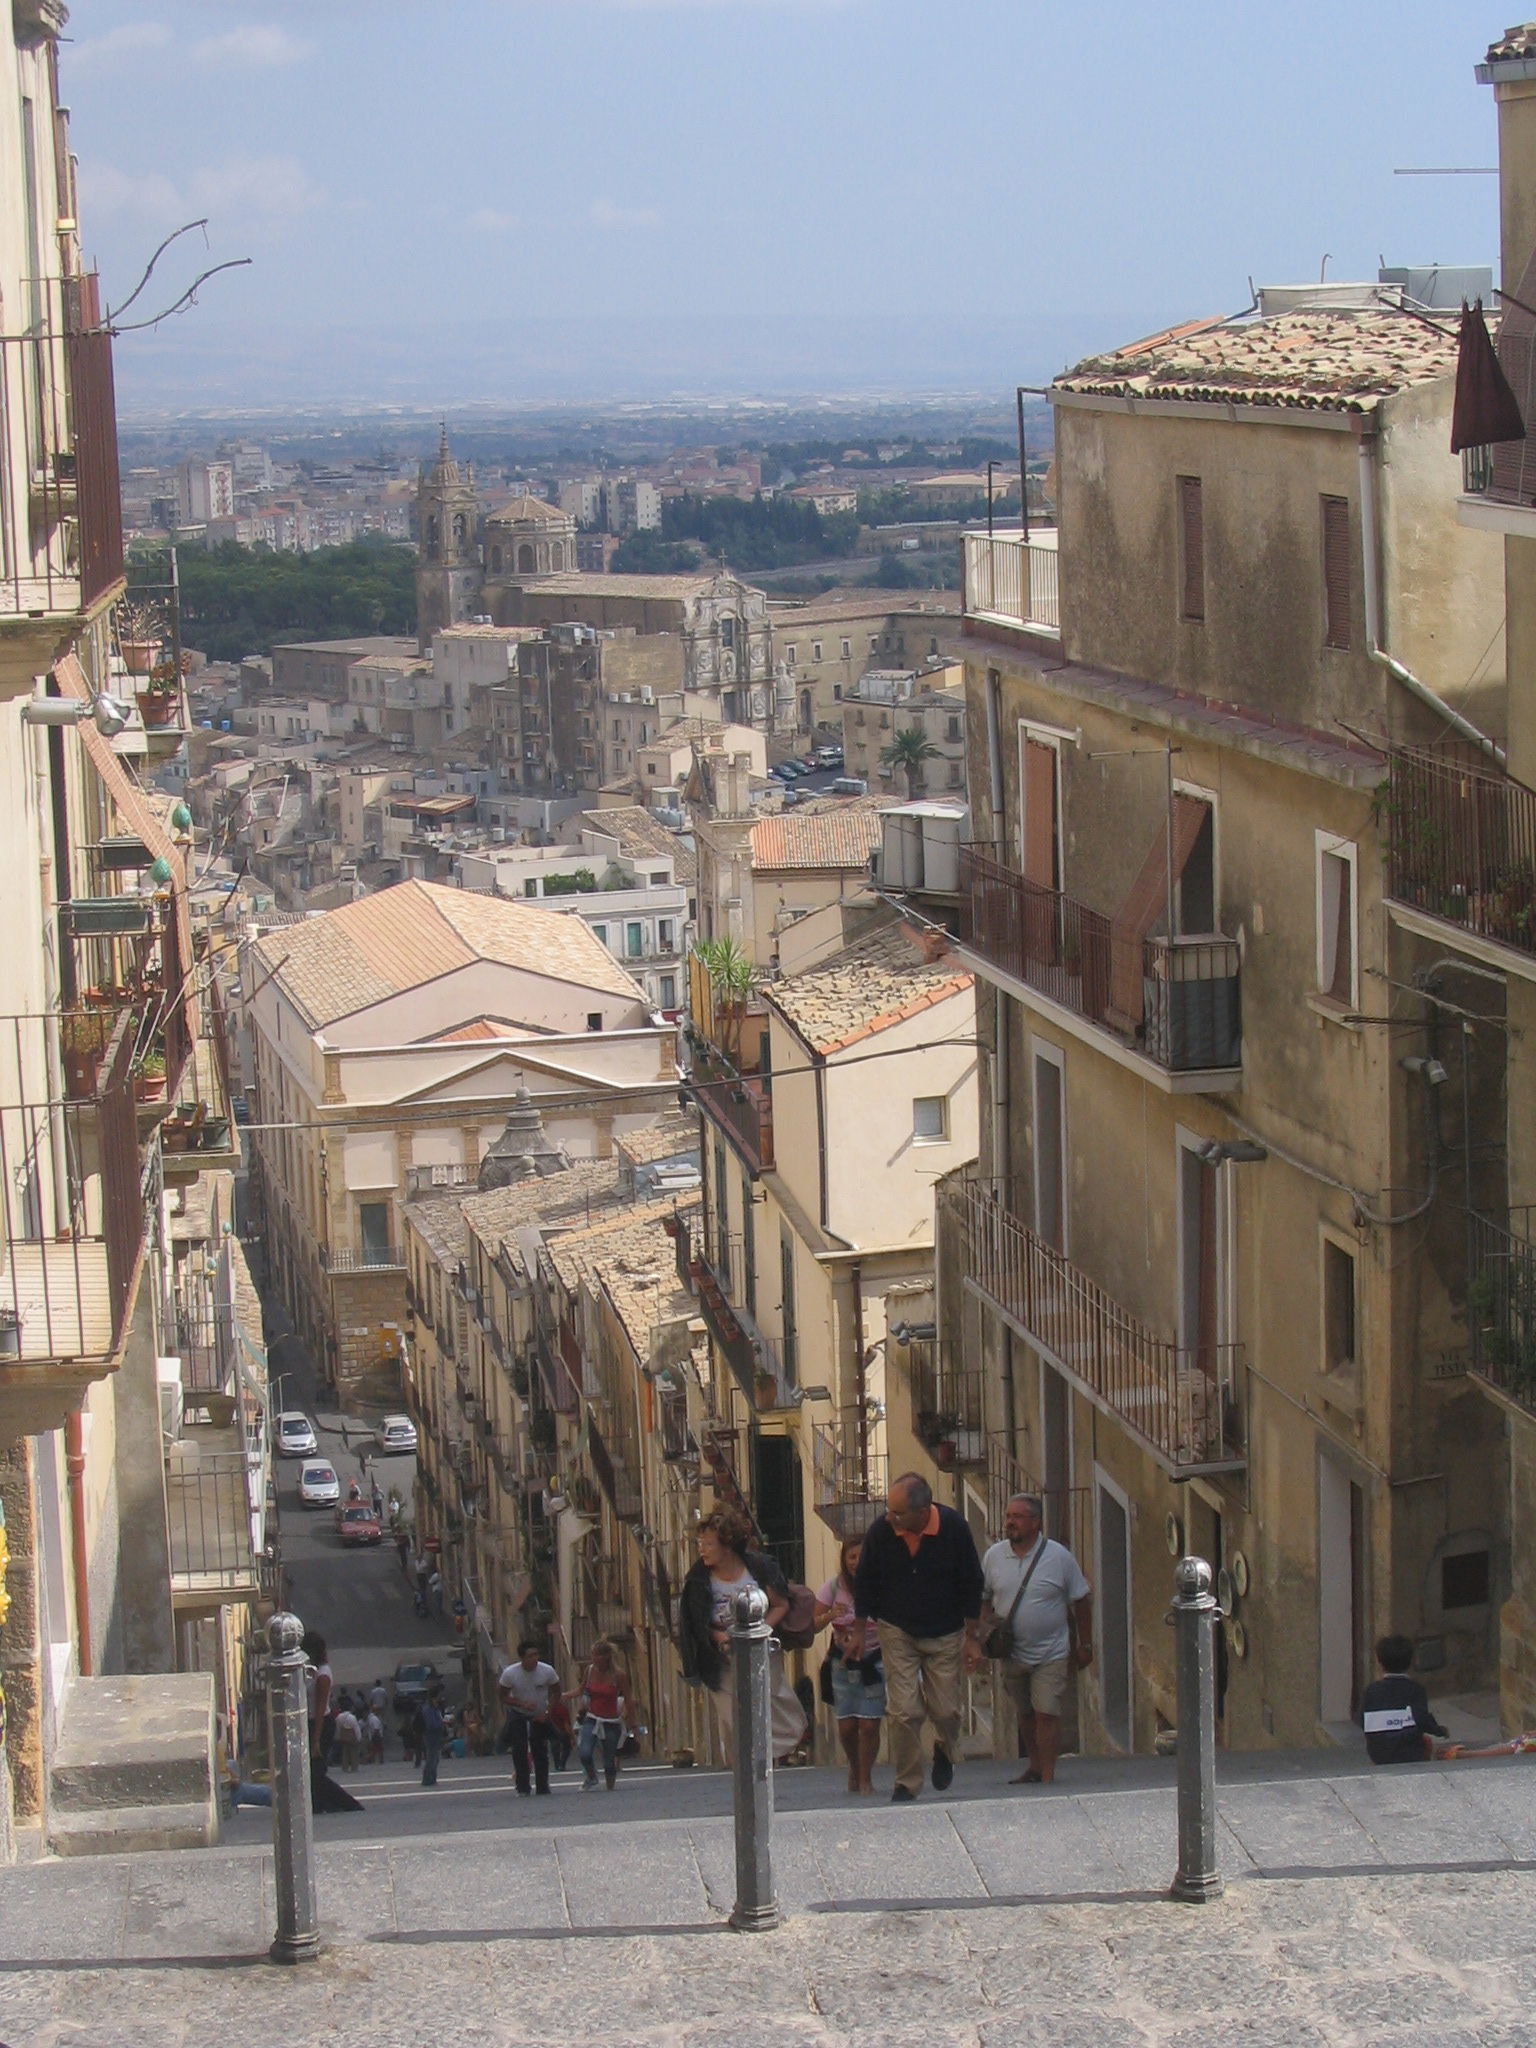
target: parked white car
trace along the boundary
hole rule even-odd
[[[318,1441],[313,1424],[302,1411],[284,1411],[277,1417],[276,1432],[276,1447],[280,1455],[294,1457],[314,1456],[318,1451]]]
[[[340,1499],[340,1485],[337,1473],[329,1462],[319,1461],[305,1465],[301,1470],[299,1484],[299,1496],[302,1504],[313,1507],[336,1505]]]
[[[380,1452],[384,1454],[415,1453],[418,1448],[418,1433],[415,1425],[409,1416],[402,1414],[391,1414],[384,1417],[377,1432],[377,1441]]]

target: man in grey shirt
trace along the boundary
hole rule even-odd
[[[1070,1675],[1092,1661],[1091,1589],[1071,1551],[1043,1534],[1041,1501],[1034,1495],[1016,1495],[1006,1504],[1004,1539],[990,1546],[982,1560],[985,1594],[979,1632],[981,1639],[1012,1610],[1013,1648],[1003,1671],[1004,1685],[1016,1708],[1027,1767],[1012,1783],[1052,1783],[1058,1750],[1062,1702]],[[968,1642],[966,1662],[972,1671],[981,1663],[980,1643]],[[1022,1583],[1026,1587],[1015,1608]]]

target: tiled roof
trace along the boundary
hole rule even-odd
[[[449,1197],[410,1203],[405,1212],[409,1226],[417,1232],[433,1257],[443,1264],[456,1265],[464,1256],[468,1243],[468,1230],[460,1201]]]
[[[1486,62],[1493,63],[1536,57],[1536,22],[1513,26],[1488,47]]]
[[[534,1227],[547,1231],[586,1225],[594,1210],[602,1211],[623,1200],[617,1159],[575,1161],[560,1173],[462,1197],[458,1204],[466,1227],[480,1240],[496,1248],[516,1232]]]
[[[486,523],[498,525],[529,521],[552,521],[573,525],[572,516],[558,507],[538,499],[528,492],[524,492],[511,500],[488,518]]]
[[[673,871],[678,884],[697,881],[697,856],[691,844],[656,821],[649,811],[639,804],[585,811],[580,816],[579,825],[612,835],[626,853],[667,857],[673,862]]]
[[[866,867],[871,852],[880,844],[883,828],[880,813],[891,806],[877,801],[859,805],[782,813],[762,819],[751,830],[752,864],[754,871],[774,871],[782,869],[845,869]]]
[[[780,1011],[815,1052],[829,1054],[881,1031],[973,986],[973,976],[948,955],[927,961],[900,923],[891,923],[812,969],[764,989],[767,1002]]]
[[[644,1360],[649,1355],[651,1333],[659,1323],[694,1315],[693,1298],[678,1277],[673,1240],[663,1231],[663,1218],[673,1215],[675,1206],[670,1196],[564,1234],[551,1247],[551,1258],[564,1283],[572,1288],[587,1278],[609,1295],[637,1355]]]
[[[536,905],[410,880],[293,926],[257,943],[255,954],[314,1031],[481,959],[644,1003],[644,995],[578,916],[547,911]]]
[[[513,1035],[511,1027],[490,1018],[482,1017],[437,1035],[432,1042],[439,1043],[463,1043],[502,1039]]]
[[[696,1115],[675,1110],[666,1112],[655,1124],[615,1137],[615,1151],[631,1165],[641,1166],[678,1157],[690,1152],[697,1152],[700,1144],[699,1122]]]
[[[1419,319],[1385,308],[1376,311],[1304,310],[1251,321],[1200,324],[1086,360],[1057,380],[1053,388],[1064,393],[1315,410],[1370,412],[1383,395],[1453,374],[1458,343],[1454,329],[1438,330]]]
[[[572,573],[534,577],[518,576],[513,581],[531,584],[535,595],[563,595],[593,597],[676,599],[695,596],[710,588],[715,579],[712,574],[684,574],[624,575]]]

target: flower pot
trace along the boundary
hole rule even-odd
[[[153,1103],[165,1101],[167,1093],[167,1077],[163,1072],[158,1074],[142,1073],[135,1075],[133,1082],[134,1099],[140,1103]]]
[[[120,642],[120,650],[125,668],[131,676],[148,676],[159,654],[160,644],[159,640],[135,639],[125,639]]]
[[[146,690],[138,693],[138,704],[145,729],[163,729],[175,725],[179,704],[178,693],[173,690]]]
[[[62,1053],[66,1096],[72,1100],[87,1100],[93,1098],[97,1091],[99,1072],[103,1054],[101,1050],[67,1049]]]

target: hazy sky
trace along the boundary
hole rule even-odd
[[[1471,70],[1506,15],[1457,0],[1175,0],[1172,6],[1105,0],[217,0],[74,0],[60,67],[81,166],[83,229],[113,302],[125,297],[158,238],[182,219],[210,215],[208,254],[187,237],[134,312],[168,301],[204,262],[250,254],[253,268],[215,280],[194,312],[118,346],[123,404],[601,397],[691,391],[997,388],[1039,380],[1075,356],[1195,314],[1240,309],[1256,281],[1367,274],[1387,261],[1491,262],[1496,244],[1494,178],[1394,178],[1394,166],[1493,164],[1494,104]]]

